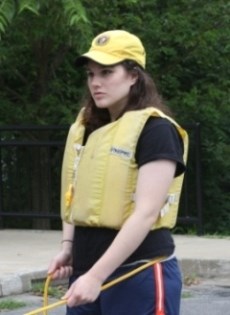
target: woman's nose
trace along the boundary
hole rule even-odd
[[[100,76],[95,75],[91,78],[90,83],[93,87],[100,86],[101,85],[101,81],[99,77]]]

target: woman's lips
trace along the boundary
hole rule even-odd
[[[95,99],[103,97],[105,94],[106,93],[100,92],[96,92],[92,95],[94,95],[94,98],[97,98]]]

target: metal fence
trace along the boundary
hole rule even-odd
[[[1,126],[0,131],[0,228],[28,228],[57,229],[61,228],[61,222],[59,213],[60,193],[60,180],[61,168],[64,146],[68,130],[68,126]],[[178,222],[178,226],[182,228],[184,227],[195,226],[197,234],[203,234],[202,213],[201,170],[201,155],[200,124],[198,123],[184,126],[189,134],[190,141],[188,162],[188,166],[184,182],[179,212]]]

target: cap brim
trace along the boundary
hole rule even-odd
[[[110,56],[112,55],[99,51],[91,51],[89,52],[84,54],[78,58],[76,59],[75,64],[77,66],[82,66],[86,64],[87,62],[87,61],[91,60],[102,65],[111,65],[119,63],[120,62],[124,60],[115,56]]]

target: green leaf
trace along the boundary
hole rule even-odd
[[[12,21],[12,20],[16,12],[16,8],[15,1],[11,0],[3,0],[1,4],[0,5],[0,16],[2,16],[8,24],[9,23]]]
[[[81,20],[86,23],[89,23],[89,21],[87,17],[85,9],[82,4],[81,1],[77,0],[62,0],[63,5],[65,13],[69,22],[70,27],[71,26],[76,25],[77,27],[80,20],[81,22]]]
[[[20,0],[19,3],[18,13],[20,14],[21,13],[25,10],[28,10],[33,13],[37,15],[39,15],[39,13],[40,5],[38,0]]]

